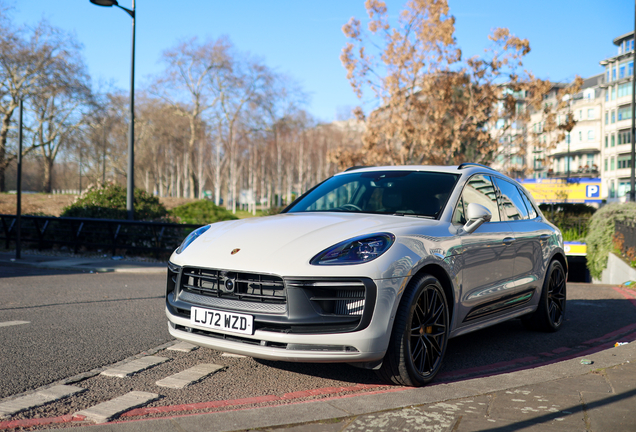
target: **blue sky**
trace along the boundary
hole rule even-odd
[[[364,0],[136,0],[137,19],[136,36],[136,89],[143,88],[150,76],[160,71],[159,59],[163,50],[175,45],[178,41],[196,36],[203,39],[227,35],[238,49],[260,57],[270,67],[294,78],[311,97],[306,109],[321,121],[333,121],[337,112],[360,104],[350,87],[339,59],[340,51],[347,41],[340,29],[350,17],[365,18]],[[513,34],[529,39],[532,50],[525,62],[526,67],[541,78],[557,81],[571,80],[577,74],[585,78],[602,72],[599,61],[617,53],[611,40],[634,29],[634,2],[625,0],[551,0],[520,1],[516,0],[449,0],[451,12],[456,18],[456,38],[465,56],[480,54],[488,44],[487,37],[493,27],[508,27]],[[123,10],[99,7],[85,0],[3,0],[14,6],[13,19],[15,23],[33,25],[44,17],[52,24],[74,34],[83,45],[84,58],[94,82],[106,82],[128,92],[130,75],[131,19]],[[406,1],[388,0],[387,5],[391,16],[397,16]],[[119,0],[120,5],[130,8],[133,0]]]

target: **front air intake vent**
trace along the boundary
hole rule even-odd
[[[315,306],[323,314],[339,316],[362,316],[369,297],[369,292],[373,291],[372,306],[375,299],[375,290],[369,290],[363,280],[287,280],[286,282],[288,287],[301,288],[307,292],[310,300]]]

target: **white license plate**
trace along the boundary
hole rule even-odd
[[[195,307],[191,308],[190,322],[194,325],[202,326],[207,328],[237,333],[253,335],[253,316],[201,308]]]

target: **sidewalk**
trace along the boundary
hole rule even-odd
[[[636,341],[627,345],[611,348],[585,357],[592,365],[581,364],[581,357],[532,369],[451,383],[442,383],[416,389],[398,387],[392,390],[356,396],[342,397],[286,405],[202,414],[195,414],[97,425],[75,429],[89,432],[112,431],[122,432],[195,431],[239,431],[250,430],[287,432],[386,431],[451,431],[456,432],[479,431],[618,431],[623,432],[636,431]]]
[[[77,270],[87,272],[118,272],[151,273],[166,273],[166,263],[158,262],[149,262],[126,258],[114,259],[108,256],[104,257],[59,256],[47,255],[35,255],[22,253],[20,259],[15,259],[15,252],[0,252],[0,262],[10,263],[35,267],[63,270]]]

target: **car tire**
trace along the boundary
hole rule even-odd
[[[565,319],[566,303],[567,292],[565,272],[561,263],[554,259],[549,265],[544,282],[537,310],[532,314],[522,317],[522,322],[525,327],[532,330],[537,330],[549,332],[554,332],[560,329]]]
[[[449,330],[449,308],[443,288],[435,277],[426,274],[415,277],[408,285],[398,308],[388,348],[381,367],[376,371],[379,377],[385,381],[399,385],[412,386],[422,386],[432,381],[440,370],[447,345]]]

